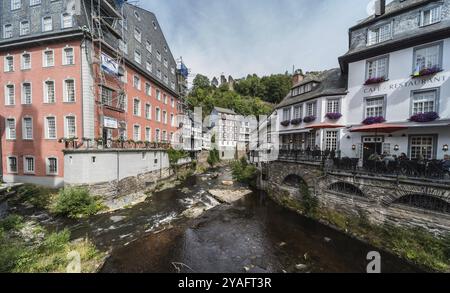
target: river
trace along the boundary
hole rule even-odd
[[[212,179],[208,174],[191,177],[180,186],[154,194],[144,202],[127,209],[92,217],[87,220],[69,220],[53,219],[44,213],[30,215],[51,229],[69,228],[74,239],[88,236],[100,249],[110,251],[110,256],[100,271],[105,273],[122,272],[158,272],[235,273],[328,272],[366,272],[367,261],[366,257],[369,252],[377,249],[321,224],[280,207],[263,193],[253,193],[232,205],[221,204],[208,194],[208,190],[221,187],[222,181],[230,179],[230,170],[226,168],[219,170],[222,174],[218,179]],[[390,254],[381,252],[382,272],[419,272],[417,268]],[[199,205],[209,209],[197,219],[187,219],[180,215],[187,209]]]

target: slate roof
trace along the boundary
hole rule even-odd
[[[335,68],[323,72],[319,75],[310,77],[306,77],[304,81],[295,86],[303,85],[316,80],[319,84],[310,92],[295,96],[292,96],[292,90],[285,98],[276,108],[278,109],[284,107],[289,106],[310,100],[321,97],[326,96],[343,95],[347,93],[347,76],[343,74],[339,68]]]
[[[214,110],[218,112],[218,113],[222,113],[234,115],[237,115],[236,112],[233,111],[233,110],[225,108],[218,107],[214,107],[213,111]]]

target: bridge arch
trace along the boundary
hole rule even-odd
[[[355,185],[351,183],[342,181],[338,181],[328,186],[327,190],[330,191],[348,195],[360,197],[367,197],[364,193],[360,188]]]
[[[289,187],[295,188],[299,188],[303,186],[307,186],[307,184],[305,180],[300,175],[294,174],[288,174],[284,179],[282,183],[282,185]]]
[[[394,201],[393,204],[397,204],[399,205],[422,209],[430,211],[443,213],[450,214],[450,203],[444,200],[429,194],[408,194],[403,196],[402,196]]]

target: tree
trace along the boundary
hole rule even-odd
[[[208,77],[200,74],[197,74],[193,81],[193,91],[195,91],[199,89],[209,89],[211,86],[210,81]]]

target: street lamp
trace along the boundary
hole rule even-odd
[[[443,146],[443,150],[444,152],[448,152],[449,150],[449,146],[450,145],[446,144]]]
[[[356,149],[357,148],[355,144],[352,145],[352,150],[355,151]]]
[[[400,150],[400,146],[399,145],[395,145],[394,147],[394,151],[398,152]]]

